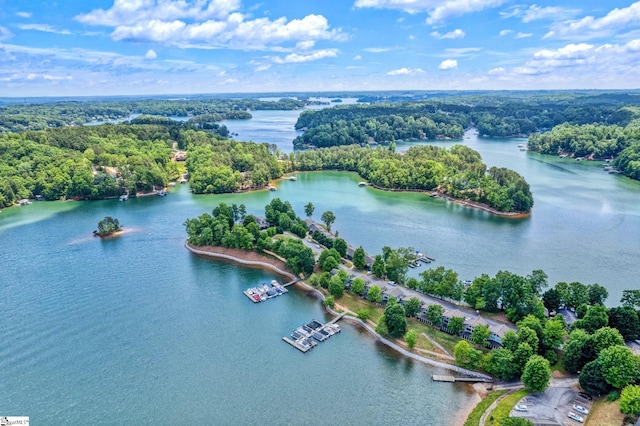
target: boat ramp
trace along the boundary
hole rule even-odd
[[[250,288],[242,292],[253,302],[256,303],[262,302],[275,297],[279,296],[288,292],[284,285],[280,284],[276,280],[272,280],[270,284],[264,283],[259,286]]]
[[[283,340],[302,352],[305,353],[314,347],[319,343],[340,332],[341,330],[337,323],[345,314],[343,313],[327,323],[323,324],[315,320],[294,330],[289,337],[285,336]]]

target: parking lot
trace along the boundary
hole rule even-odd
[[[587,416],[573,408],[574,403],[579,405],[590,411],[592,402],[585,398],[581,397],[575,389],[570,387],[549,387],[544,393],[528,395],[518,402],[518,404],[526,405],[528,411],[520,411],[512,410],[510,415],[514,417],[526,417],[537,425],[540,426],[554,425],[573,426],[585,424],[567,417],[571,411],[586,421]]]

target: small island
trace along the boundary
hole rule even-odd
[[[102,238],[113,237],[120,235],[122,233],[123,229],[120,224],[118,219],[113,218],[107,215],[105,218],[98,222],[98,229],[93,231],[94,236],[97,236]]]

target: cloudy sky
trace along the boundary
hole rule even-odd
[[[0,96],[40,96],[145,94],[412,89],[558,89],[591,88],[616,89],[640,87],[640,2],[613,0],[542,0],[531,4],[516,0],[92,0],[72,1],[0,0]]]

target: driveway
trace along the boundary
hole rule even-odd
[[[528,395],[517,403],[527,405],[528,411],[526,412],[511,411],[510,416],[517,417],[525,417],[533,422],[537,425],[553,425],[574,426],[582,424],[571,419],[567,416],[569,412],[573,412],[586,419],[587,416],[577,412],[572,408],[573,404],[577,403],[583,406],[589,410],[591,409],[591,402],[583,399],[578,396],[578,392],[574,387],[570,387],[576,379],[569,379],[564,383],[561,381],[554,383],[543,393],[539,393]],[[561,386],[564,384],[568,386]]]

